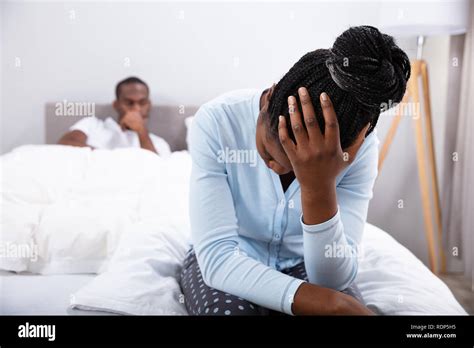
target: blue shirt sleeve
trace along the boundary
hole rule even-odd
[[[378,141],[376,133],[371,133],[365,140],[358,152],[354,161],[346,170],[336,189],[338,204],[338,212],[329,220],[317,225],[305,225],[302,219],[305,267],[307,272],[309,282],[337,290],[342,290],[348,287],[356,277],[358,268],[358,258],[360,251],[360,244],[367,216],[369,202],[372,197],[372,190],[377,174],[378,152]]]
[[[192,163],[192,170],[190,188],[190,217],[193,243],[201,273],[206,284],[221,291],[227,292],[264,307],[292,315],[291,307],[294,295],[303,281],[277,271],[246,255],[244,251],[239,248],[238,226],[232,194],[227,179],[226,165],[217,161],[217,154],[221,146],[218,141],[220,135],[216,119],[211,116],[211,111],[202,106],[197,113],[191,126],[190,133]]]

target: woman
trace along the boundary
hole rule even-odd
[[[378,141],[374,131],[382,106],[397,103],[402,99],[410,73],[409,58],[394,42],[392,37],[383,34],[373,27],[364,26],[351,28],[338,37],[330,50],[321,49],[304,55],[277,84],[263,91],[239,91],[228,93],[202,106],[197,113],[190,132],[192,165],[190,208],[193,247],[187,254],[181,276],[181,285],[189,313],[196,315],[259,315],[275,311],[293,315],[350,314],[372,314],[352,284],[358,270],[357,249],[362,236],[373,186],[377,173]]]

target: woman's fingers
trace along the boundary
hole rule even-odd
[[[339,126],[335,110],[331,101],[327,93],[323,92],[320,96],[321,107],[322,109],[325,122],[325,132],[324,136],[326,143],[330,146],[340,146]]]
[[[312,104],[311,98],[306,88],[301,86],[298,90],[298,92],[302,106],[303,116],[307,131],[309,140],[318,141],[322,140],[322,134],[316,119],[316,114],[314,108]]]
[[[308,141],[308,136],[306,131],[303,126],[302,121],[301,114],[298,107],[295,96],[288,96],[288,102],[290,118],[291,126],[298,146],[305,145]]]
[[[279,116],[279,122],[278,127],[279,139],[282,146],[289,158],[291,160],[296,149],[295,145],[290,137],[289,138],[286,122],[286,120],[284,116]]]

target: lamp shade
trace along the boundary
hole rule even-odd
[[[461,34],[467,31],[470,14],[470,7],[469,0],[421,0],[409,1],[403,0],[401,1],[381,1],[379,11],[379,28],[383,31],[394,36],[419,36],[452,35]]]

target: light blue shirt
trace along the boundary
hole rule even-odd
[[[266,166],[256,150],[256,127],[262,90],[240,90],[225,94],[201,106],[196,114],[190,130],[190,151],[193,161],[190,188],[190,215],[193,244],[204,281],[209,286],[245,299],[263,307],[290,314],[294,295],[304,281],[279,272],[304,261],[309,282],[338,290],[346,289],[356,277],[358,267],[356,251],[361,240],[374,181],[377,175],[378,141],[375,131],[366,138],[355,159],[337,178],[338,213],[328,221],[315,225],[305,225],[301,218],[302,213],[299,182],[295,179],[284,193],[278,174]]]

